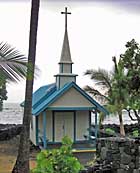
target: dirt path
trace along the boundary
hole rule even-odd
[[[19,136],[17,136],[12,139],[4,141],[0,141],[0,173],[11,173],[11,171],[13,167],[16,160],[18,148],[19,142]],[[36,162],[35,161],[36,156],[39,151],[33,150],[31,151],[30,160],[30,166],[31,168],[35,167]]]
[[[17,155],[19,143],[19,136],[17,136],[9,140],[1,141],[0,142],[0,173],[11,173],[13,167],[15,163]],[[85,164],[94,158],[95,152],[89,152],[75,153],[74,151],[74,156],[76,156],[82,164]],[[35,167],[36,163],[36,157],[37,155],[40,151],[35,148],[36,147],[31,147],[30,156],[30,167],[31,169]]]

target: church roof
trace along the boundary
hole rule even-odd
[[[62,50],[61,54],[60,63],[72,63],[70,49],[68,35],[67,28],[65,31],[63,43]]]
[[[41,102],[47,98],[55,91],[56,91],[56,85],[54,82],[53,84],[45,85],[36,90],[33,94],[32,99],[32,108],[35,109],[40,103],[41,105]],[[19,105],[23,107],[24,107],[24,103],[26,102],[23,102]]]
[[[43,100],[47,98],[56,90],[56,86],[54,82],[53,84],[46,85],[41,87],[36,91],[33,93],[32,106],[34,108],[39,105],[42,101]]]
[[[51,104],[57,100],[55,99],[58,99],[67,91],[72,87],[73,87],[89,101],[93,104],[93,107],[97,108],[97,110],[104,112],[106,114],[108,114],[108,111],[98,103],[83,90],[74,82],[70,82],[65,85],[60,89],[58,90],[56,89],[56,85],[54,84],[47,85],[40,88],[33,94],[33,99],[32,110],[32,114],[37,116],[38,115],[43,111],[47,109],[49,106]]]

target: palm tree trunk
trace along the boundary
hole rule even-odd
[[[30,121],[32,114],[31,112],[32,108],[32,94],[33,90],[34,74],[35,59],[36,49],[37,32],[38,24],[38,17],[40,0],[32,0],[31,14],[30,29],[29,47],[28,62],[27,76],[26,83],[25,102],[24,108],[23,127],[20,137],[20,141],[17,159],[14,167],[12,173],[28,173],[30,172],[29,167],[29,162],[30,144],[30,137],[29,139],[30,133]]]
[[[125,131],[122,117],[122,111],[119,111],[118,113],[119,117],[120,127],[120,135],[123,137],[125,137]]]

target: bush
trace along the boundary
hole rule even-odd
[[[132,136],[135,137],[139,137],[139,131],[138,130],[134,130],[132,133]]]
[[[105,131],[106,133],[111,135],[115,134],[115,131],[114,130],[110,128],[106,128]]]
[[[33,172],[31,173],[77,173],[83,168],[79,161],[73,156],[72,151],[72,142],[68,137],[64,137],[62,140],[62,145],[60,149],[44,150],[39,153],[37,157],[37,167],[31,171]]]

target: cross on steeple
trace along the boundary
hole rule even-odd
[[[72,82],[76,82],[76,77],[77,75],[72,73],[72,68],[73,62],[72,62],[70,49],[68,36],[67,25],[67,15],[72,13],[67,11],[67,7],[65,7],[65,12],[61,12],[61,14],[65,14],[65,25],[64,38],[62,48],[61,55],[59,63],[59,74],[55,75],[56,77],[56,85],[58,90],[64,86],[66,84]]]
[[[61,14],[65,14],[65,30],[67,30],[67,14],[71,14],[71,12],[67,12],[67,7],[65,7],[65,12],[61,12]]]

